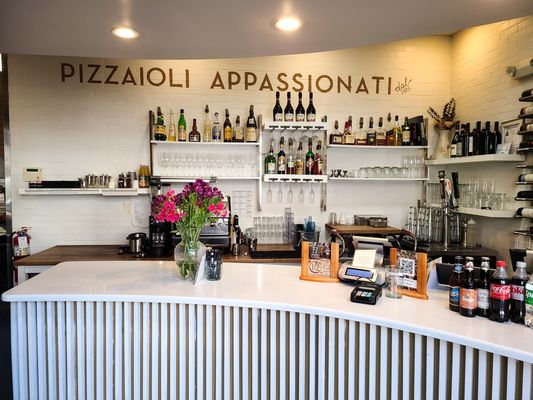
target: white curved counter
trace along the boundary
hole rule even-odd
[[[429,301],[406,298],[393,300],[383,296],[375,307],[349,302],[351,286],[347,284],[318,283],[299,280],[300,268],[292,266],[224,263],[221,281],[202,281],[197,285],[178,280],[173,262],[131,262],[69,262],[60,264],[3,294],[2,299],[12,303],[12,342],[15,392],[18,399],[40,394],[53,398],[103,398],[105,394],[128,398],[155,398],[357,398],[417,397],[485,398],[486,393],[509,398],[530,398],[532,381],[533,330],[511,323],[500,324],[481,318],[466,318],[447,310],[447,292],[431,292]]]

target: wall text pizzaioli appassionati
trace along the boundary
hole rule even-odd
[[[405,93],[411,89],[398,90],[400,83],[394,84],[391,76],[347,76],[321,74],[317,76],[309,74],[296,73],[290,74],[283,72],[275,74],[262,73],[260,74],[249,71],[240,72],[234,71],[216,71],[211,81],[210,90],[228,90],[237,89],[267,91],[316,91],[324,93],[331,93],[378,94],[390,95],[394,92],[399,93]],[[140,86],[164,86],[180,88],[191,88],[191,73],[189,69],[176,70],[170,67],[129,67],[113,64],[83,64],[61,63],[60,68],[61,82],[75,82],[83,84],[123,85]],[[406,77],[404,81],[410,84],[412,80]]]

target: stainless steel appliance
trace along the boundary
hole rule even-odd
[[[139,257],[144,257],[145,253],[147,249],[147,237],[146,233],[141,232],[132,233],[127,236],[128,244],[127,252],[135,255]]]

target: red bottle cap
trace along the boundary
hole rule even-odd
[[[504,261],[496,261],[496,267],[506,267],[506,262]]]

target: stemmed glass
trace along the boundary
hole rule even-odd
[[[293,202],[293,198],[292,183],[290,183],[289,186],[289,190],[287,194],[287,202],[290,204],[294,203]]]
[[[300,189],[298,195],[298,203],[303,204],[304,202],[304,192],[303,187],[301,182],[300,185]]]
[[[270,184],[269,182],[268,187],[266,194],[266,199],[267,203],[271,203],[272,201],[272,195],[271,182]]]
[[[309,202],[312,204],[314,204],[315,200],[315,194],[312,184],[311,187],[311,191],[309,193]]]
[[[277,201],[278,203],[282,203],[283,201],[283,192],[281,187],[281,183],[279,183],[277,194]]]

